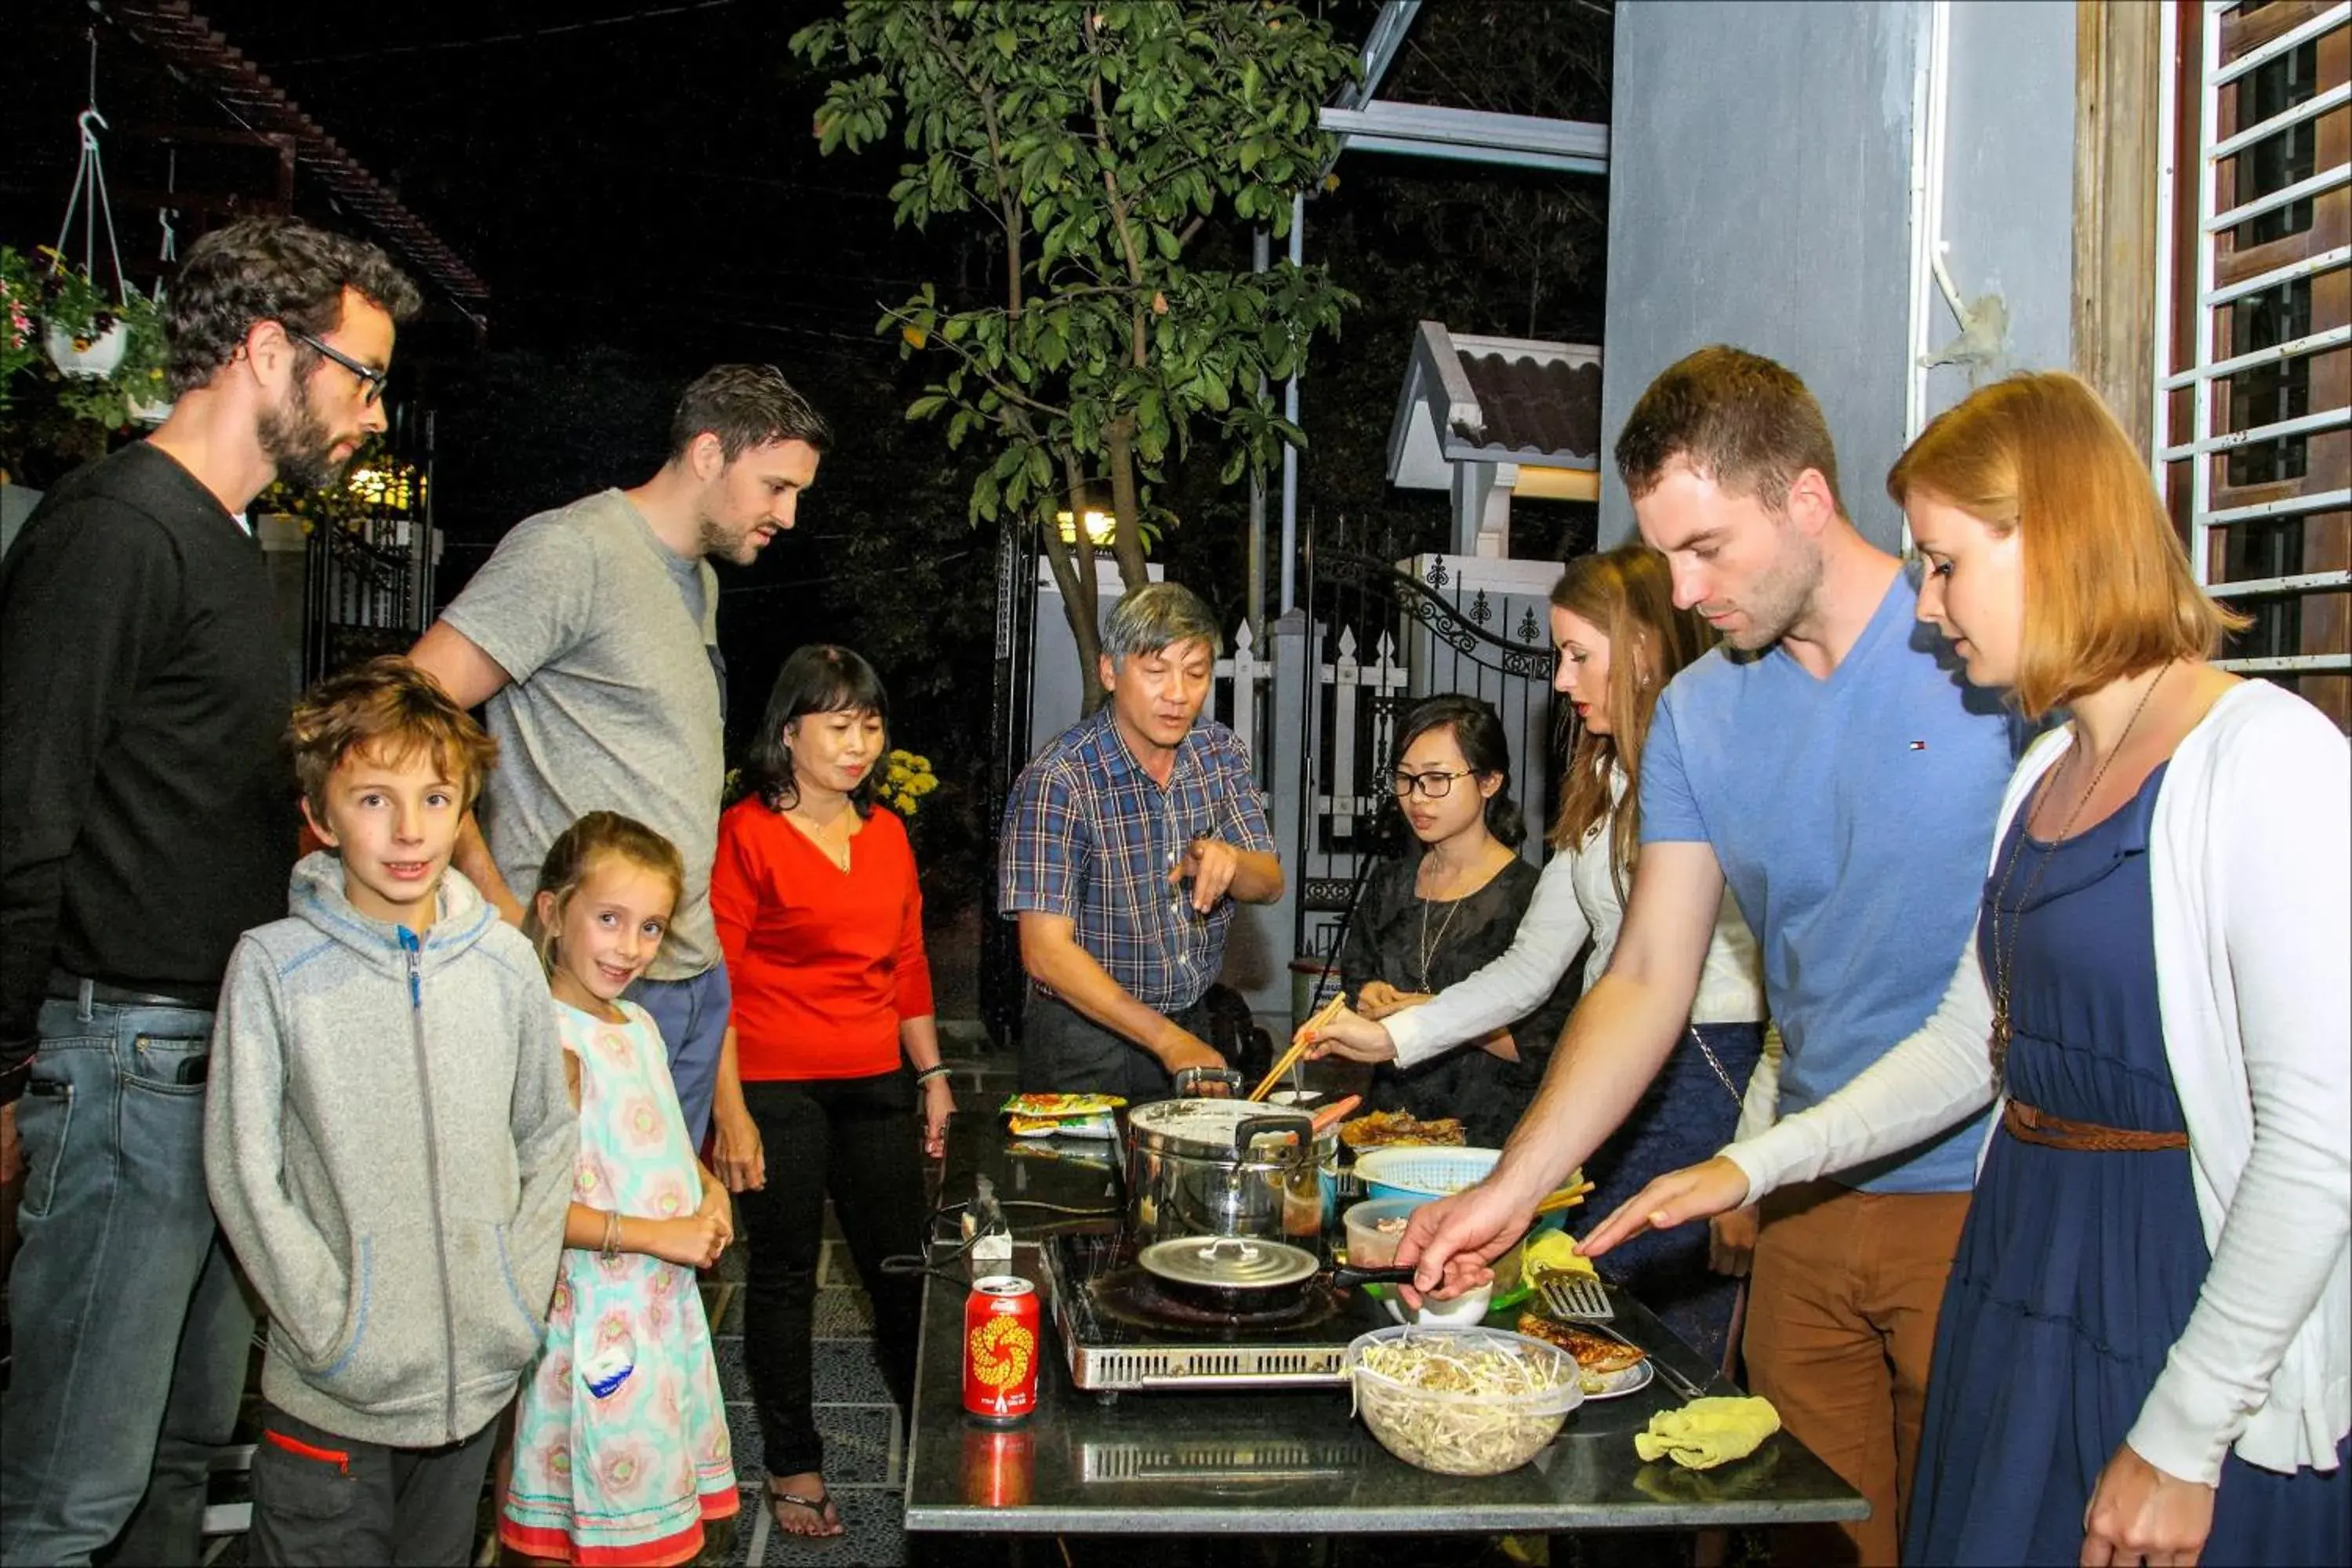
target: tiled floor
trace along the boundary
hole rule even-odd
[[[740,1295],[715,1323],[714,1342],[738,1473],[745,1487],[731,1563],[857,1564],[891,1568],[907,1561],[902,1520],[904,1422],[886,1391],[873,1343],[871,1310],[828,1212],[814,1329],[815,1415],[826,1448],[825,1480],[847,1530],[842,1538],[805,1541],[774,1529],[761,1500],[765,1469],[743,1362]],[[725,1284],[706,1289],[707,1300],[726,1292]]]
[[[713,1318],[714,1338],[738,1471],[746,1487],[731,1563],[866,1565],[893,1568],[908,1561],[903,1527],[904,1421],[887,1394],[876,1357],[871,1309],[828,1207],[814,1329],[816,1422],[826,1448],[825,1479],[847,1529],[844,1536],[817,1542],[795,1538],[775,1529],[761,1502],[764,1468],[743,1365],[740,1296]],[[1010,1088],[1013,1064],[1006,1058],[966,1056],[952,1038],[948,1043],[960,1106],[969,1112],[989,1108]],[[724,1294],[723,1279],[734,1269],[722,1263],[722,1287],[706,1292],[712,1300]],[[739,1268],[740,1254],[730,1254],[729,1262]]]

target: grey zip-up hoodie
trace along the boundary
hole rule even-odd
[[[562,1243],[579,1143],[548,988],[533,949],[454,868],[443,875],[436,918],[424,937],[359,913],[346,899],[341,861],[320,851],[294,869],[289,918],[246,932],[232,957],[215,1026],[206,1111],[205,1162],[210,1194],[224,1231],[270,1313],[262,1391],[280,1409],[337,1435],[400,1447],[460,1441],[499,1415],[539,1352]]]

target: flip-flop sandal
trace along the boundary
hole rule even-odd
[[[765,1491],[771,1514],[778,1529],[802,1539],[824,1540],[839,1538],[845,1533],[845,1526],[827,1489],[821,1489],[812,1498],[781,1490],[772,1479]],[[791,1505],[814,1516],[820,1522],[830,1527],[815,1531],[794,1530],[781,1515],[778,1504]]]

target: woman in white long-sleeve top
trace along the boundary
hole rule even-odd
[[[1974,683],[2007,687],[2027,714],[2072,713],[2021,761],[2005,801],[1976,934],[1935,1017],[1841,1092],[1702,1164],[1661,1179],[1606,1221],[1592,1245],[1705,1215],[1913,1142],[2004,1098],[1942,1305],[1906,1563],[2340,1563],[2352,1561],[2352,1486],[2344,1470],[2352,1416],[2352,750],[2323,714],[2274,685],[2242,681],[2207,662],[2237,620],[2198,588],[2161,502],[2121,428],[2079,380],[2042,374],[1987,387],[1929,426],[1888,479],[1929,569],[1918,612],[1952,639]]]
[[[1540,1005],[1590,941],[1586,975],[1601,973],[1616,943],[1639,842],[1638,779],[1642,750],[1660,690],[1715,643],[1714,633],[1698,615],[1675,607],[1665,558],[1637,544],[1571,560],[1551,594],[1551,628],[1560,654],[1554,689],[1572,704],[1580,724],[1549,840],[1553,851],[1507,952],[1433,996],[1367,993],[1317,1037],[1328,1054],[1408,1068],[1474,1044]],[[1727,890],[1703,973],[1690,1031],[1629,1119],[1586,1165],[1599,1213],[1663,1172],[1719,1145],[1743,1120],[1742,1095],[1767,1126],[1775,1105],[1777,1074],[1759,1066],[1765,1006],[1756,945]],[[1611,1271],[1681,1334],[1715,1358],[1723,1352],[1737,1285],[1710,1270],[1707,1239],[1661,1235],[1623,1251]],[[1745,1269],[1737,1225],[1728,1225],[1726,1248]]]

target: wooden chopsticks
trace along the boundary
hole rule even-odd
[[[1335,995],[1295,1031],[1291,1046],[1276,1063],[1267,1075],[1245,1099],[1249,1101],[1262,1101],[1282,1078],[1297,1063],[1311,1042],[1314,1034],[1345,1007],[1348,1000],[1346,993],[1342,992]]]

